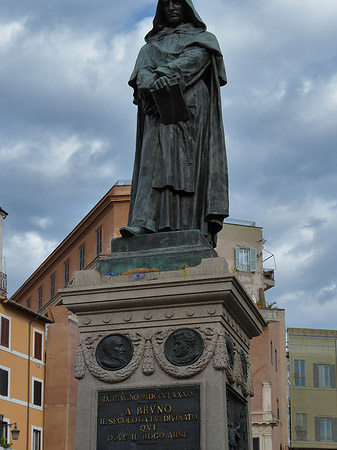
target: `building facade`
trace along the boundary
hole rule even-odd
[[[13,442],[12,450],[42,450],[42,445],[44,425],[44,410],[45,358],[46,329],[51,320],[36,313],[10,300],[1,300],[0,305],[0,417],[0,437],[11,441],[11,431],[15,423],[20,432],[19,439]]]
[[[296,449],[337,449],[337,400],[336,377],[337,345],[337,330],[328,330],[293,328],[288,328],[288,339],[290,378],[290,410],[291,448]]]
[[[254,396],[251,401],[253,436],[254,450],[282,450],[288,448],[287,389],[286,343],[285,311],[281,309],[275,309],[261,308],[260,311],[267,324],[263,329],[262,334],[252,340],[250,354],[254,386]]]
[[[53,299],[59,289],[65,286],[73,279],[75,271],[85,269],[97,256],[110,253],[110,247],[111,239],[120,236],[119,229],[126,224],[128,214],[130,194],[130,184],[126,185],[122,182],[118,182],[107,193],[37,269],[17,291],[11,296],[13,300],[35,311],[39,310],[49,304],[53,304]]]

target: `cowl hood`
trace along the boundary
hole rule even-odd
[[[159,0],[158,2],[155,16],[153,20],[153,27],[151,31],[145,36],[145,41],[149,40],[155,36],[167,26],[162,4],[163,4],[163,0]],[[186,22],[193,24],[195,28],[200,28],[206,31],[206,24],[202,20],[196,10],[191,0],[179,0],[182,2],[186,16]]]

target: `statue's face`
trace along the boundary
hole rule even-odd
[[[174,28],[183,23],[185,18],[184,15],[184,11],[183,6],[181,0],[163,0],[162,5],[163,3],[163,8],[167,23],[170,27]]]
[[[116,359],[120,361],[124,359],[126,350],[122,341],[119,337],[115,337],[113,341],[109,342],[106,346],[106,354],[107,354],[114,359]]]
[[[181,357],[186,356],[190,349],[189,350],[189,346],[187,343],[183,338],[179,336],[174,339],[174,351],[178,357]]]

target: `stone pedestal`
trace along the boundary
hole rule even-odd
[[[76,438],[76,450],[92,449],[101,450],[111,449],[130,450],[136,449],[179,450],[251,450],[250,404],[249,399],[253,392],[252,378],[248,356],[250,338],[260,335],[264,321],[255,305],[234,274],[230,274],[225,260],[210,254],[197,265],[183,264],[184,258],[173,263],[181,265],[169,271],[171,262],[162,270],[158,267],[146,268],[138,258],[133,270],[126,262],[128,268],[123,275],[115,275],[114,263],[105,258],[98,263],[98,268],[77,272],[73,285],[61,291],[64,305],[79,317],[80,338],[76,366],[76,376],[79,380]]]

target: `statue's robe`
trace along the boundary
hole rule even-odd
[[[146,37],[147,42],[141,49],[129,83],[134,89],[134,101],[138,106],[137,140],[128,226],[141,227],[150,232],[198,229],[215,245],[216,235],[221,229],[224,218],[228,216],[228,179],[226,153],[221,109],[220,86],[226,84],[226,76],[221,51],[214,35],[206,31],[203,23],[199,19],[197,23],[187,23],[174,28],[153,29]],[[165,125],[161,122],[159,114],[153,99],[140,100],[137,89],[153,74],[178,79],[190,116],[189,120]]]

